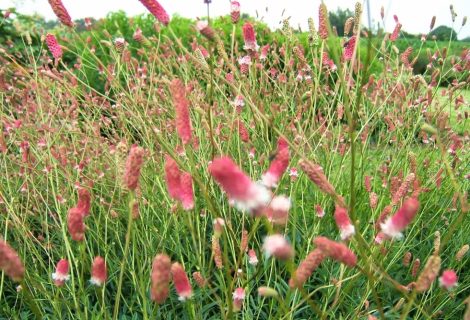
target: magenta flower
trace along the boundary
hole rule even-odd
[[[173,279],[174,284],[180,301],[184,301],[188,299],[192,296],[192,288],[188,278],[182,265],[178,263],[173,263],[171,267],[171,272]]]
[[[61,58],[63,53],[62,50],[61,46],[59,45],[55,36],[49,33],[48,33],[45,40],[46,42],[46,44],[49,50],[55,59],[57,59]]]
[[[101,256],[96,256],[93,261],[91,275],[92,275],[90,281],[91,283],[97,286],[101,286],[106,282],[107,278],[107,269],[105,261]]]
[[[259,48],[258,43],[257,45],[256,37],[253,25],[250,22],[246,22],[243,26],[243,36],[245,44],[244,47],[245,50],[257,51]]]
[[[446,289],[447,290],[449,290],[453,288],[458,285],[457,280],[458,282],[458,278],[457,275],[454,270],[449,269],[444,271],[439,279],[440,286]]]
[[[62,259],[57,263],[56,270],[52,275],[52,279],[53,279],[56,286],[63,286],[65,283],[65,281],[68,281],[70,277],[69,274],[69,264],[67,260],[66,259]]]
[[[150,12],[151,14],[165,26],[169,23],[170,19],[167,13],[164,8],[160,5],[158,1],[154,0],[139,0]]]
[[[413,219],[418,211],[419,207],[419,201],[414,198],[409,198],[404,202],[402,206],[392,217],[388,218],[385,222],[380,224],[383,233],[390,238],[395,239],[399,239],[403,237],[402,231],[406,228]]]
[[[334,215],[335,221],[340,231],[341,237],[342,240],[346,240],[350,238],[351,236],[355,234],[355,228],[352,224],[347,211],[346,209],[336,205],[336,209]]]
[[[267,205],[271,197],[270,193],[264,186],[255,183],[243,172],[236,165],[229,157],[221,157],[213,160],[209,167],[209,171],[216,181],[227,194],[229,198],[239,210],[255,213]]]

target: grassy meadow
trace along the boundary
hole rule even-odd
[[[407,41],[389,34],[364,33],[357,14],[347,36],[336,37],[325,18],[301,34],[285,23],[282,30],[270,31],[263,24],[237,16],[232,3],[232,15],[203,24],[177,17],[167,22],[159,11],[129,20],[119,14],[78,27],[68,27],[62,10],[62,25],[49,30],[31,28],[0,44],[0,270],[0,319],[470,319],[470,276],[469,157],[470,45],[466,42]],[[394,222],[395,214],[407,221],[393,237],[385,224]],[[457,284],[445,286],[444,271],[455,271]],[[421,75],[412,71],[419,58],[426,67]],[[250,27],[253,23],[259,49],[252,46]],[[14,17],[4,17],[3,26],[13,26]],[[96,257],[104,258],[106,270],[96,265]],[[67,269],[56,267],[61,258],[67,262]],[[410,199],[419,203],[419,208],[409,209]],[[275,175],[274,183],[268,183],[267,173]],[[321,245],[324,236],[334,242]]]

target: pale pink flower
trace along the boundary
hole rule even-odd
[[[209,167],[209,171],[216,181],[227,194],[230,200],[234,202],[235,206],[240,210],[254,213],[258,210],[266,207],[271,197],[270,193],[264,186],[255,183],[244,173],[236,165],[229,157],[221,157],[213,160]]]
[[[244,47],[245,50],[258,51],[259,47],[256,41],[256,37],[255,32],[253,26],[250,22],[246,22],[243,26],[243,36],[245,44]]]
[[[64,285],[65,281],[68,281],[70,277],[69,274],[69,264],[67,260],[66,259],[62,259],[57,263],[56,270],[52,275],[52,279],[53,279],[56,286],[60,286]]]
[[[237,287],[233,293],[233,308],[235,312],[236,312],[240,311],[243,305],[243,301],[245,298],[245,292],[244,288],[239,287],[238,289]]]
[[[339,206],[336,206],[334,217],[336,223],[340,231],[340,235],[342,240],[346,240],[348,239],[355,234],[355,228],[352,224],[347,211],[346,209]]]
[[[182,265],[178,263],[173,263],[171,267],[171,272],[173,279],[174,284],[180,301],[184,301],[192,297],[192,288],[188,278],[184,269]]]
[[[216,237],[220,237],[222,234],[224,230],[225,226],[225,220],[222,218],[217,218],[213,220],[214,234]]]
[[[419,201],[414,198],[409,198],[404,202],[402,206],[392,217],[388,218],[385,222],[380,224],[383,233],[389,237],[393,239],[399,239],[403,237],[402,231],[404,230],[413,219],[417,213],[419,208]]]
[[[269,52],[270,46],[268,43],[267,45],[265,45],[261,47],[261,51],[260,56],[259,55],[260,60],[266,60]]]
[[[255,266],[257,265],[259,261],[257,257],[256,252],[252,249],[251,248],[248,252],[249,262],[250,265]]]
[[[139,0],[150,12],[152,15],[164,25],[168,25],[170,18],[164,8],[160,5],[158,1],[154,0]]]
[[[213,40],[215,36],[215,32],[214,31],[209,25],[207,21],[199,20],[196,23],[196,29],[204,36],[208,39],[211,40]]]
[[[49,33],[48,33],[45,40],[46,42],[46,44],[49,50],[55,59],[57,59],[61,58],[63,53],[62,50],[62,49],[57,40],[55,36]]]
[[[107,269],[105,261],[101,256],[98,256],[94,258],[92,266],[91,277],[90,281],[92,284],[97,286],[101,286],[106,282],[107,278]]]
[[[289,162],[289,151],[287,147],[285,147],[279,150],[278,150],[276,155],[274,159],[271,163],[268,169],[262,176],[262,182],[265,186],[273,188],[277,187],[278,182],[286,170],[288,166]]]
[[[458,278],[457,275],[454,270],[449,269],[444,271],[439,279],[439,283],[441,287],[446,288],[444,289],[449,290],[453,288],[458,285],[457,280],[458,282]]]
[[[289,198],[285,196],[281,195],[282,196],[276,196],[273,198],[264,212],[268,220],[274,224],[283,225],[287,224],[289,211],[291,207],[291,202]]]
[[[293,249],[289,243],[285,238],[285,237],[279,234],[268,236],[264,239],[263,249],[267,257],[273,256],[278,259],[283,260],[287,260],[293,257],[294,253]]]
[[[316,204],[315,207],[315,209],[317,217],[322,218],[325,216],[325,212],[323,208],[318,204]]]
[[[240,3],[237,1],[231,1],[231,9],[230,11],[232,23],[234,24],[238,23],[238,22],[240,18]]]

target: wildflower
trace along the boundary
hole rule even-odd
[[[171,272],[173,279],[174,284],[180,301],[184,301],[188,299],[192,296],[192,288],[188,278],[182,265],[178,263],[173,263],[171,267]]]
[[[171,260],[167,255],[163,254],[159,254],[154,258],[152,267],[151,278],[151,299],[157,303],[160,304],[164,302],[168,296],[169,290],[169,284],[171,276],[170,270],[171,268]]]
[[[243,74],[247,74],[249,70],[249,66],[252,64],[251,59],[252,58],[248,55],[241,57],[238,61],[238,62],[240,65],[240,72]]]
[[[298,176],[298,172],[297,168],[293,168],[295,167],[291,168],[290,167],[289,174],[290,178],[291,176],[291,180],[296,180]]]
[[[51,7],[53,11],[62,24],[63,24],[69,27],[73,27],[73,23],[71,18],[67,10],[63,4],[61,0],[48,0]]]
[[[233,308],[235,312],[236,312],[240,311],[243,305],[243,301],[245,298],[245,291],[243,288],[239,287],[238,289],[237,287],[233,293]]]
[[[83,210],[81,208],[75,207],[70,209],[69,208],[67,220],[68,230],[70,234],[72,239],[76,241],[83,241],[84,239],[84,235],[86,228],[86,227],[83,220],[84,220]]]
[[[270,45],[268,44],[261,47],[261,52],[259,58],[261,60],[266,60],[267,58],[270,47]]]
[[[216,266],[218,269],[222,269],[223,267],[222,254],[219,241],[219,237],[216,237],[215,234],[212,238],[212,252]]]
[[[243,173],[229,157],[221,157],[213,160],[209,167],[209,172],[228,195],[229,199],[233,201],[238,209],[243,211],[254,212],[266,206],[270,199],[270,192],[263,186],[252,182],[250,178]]]
[[[250,22],[246,22],[243,26],[243,36],[245,44],[244,47],[245,50],[257,51],[259,47],[256,41],[256,37],[255,32],[253,26]]]
[[[392,33],[389,38],[391,42],[393,42],[398,38],[402,25],[399,23],[397,23]]]
[[[171,198],[175,199],[179,199],[179,196],[181,192],[181,173],[175,160],[166,154],[165,159],[165,176],[167,187],[169,193]]]
[[[78,199],[76,207],[80,209],[83,216],[88,216],[90,212],[91,204],[91,196],[89,191],[85,188],[79,188],[78,191]]]
[[[196,29],[205,37],[210,40],[214,40],[215,35],[214,31],[209,25],[207,21],[198,20],[196,23]]]
[[[168,25],[170,19],[167,13],[164,8],[160,5],[158,1],[154,0],[139,0],[150,12],[154,17],[164,25]]]
[[[172,97],[176,113],[176,125],[177,131],[182,141],[185,145],[189,143],[191,139],[191,130],[192,132],[189,110],[189,103],[186,97],[185,93],[185,89],[183,83],[180,79],[174,79],[170,85],[170,90]]]
[[[258,295],[264,297],[274,297],[278,296],[278,292],[274,289],[269,287],[263,286],[258,288]]]
[[[339,206],[336,206],[335,212],[334,215],[335,221],[340,231],[341,237],[342,240],[346,240],[350,238],[351,236],[355,234],[355,228],[352,224],[347,211],[346,209]]]
[[[274,159],[271,163],[268,169],[262,176],[262,182],[265,186],[273,188],[276,187],[280,179],[287,168],[289,163],[289,148],[283,148],[278,150],[276,155]]]
[[[69,280],[70,276],[69,275],[69,264],[67,260],[66,259],[62,259],[57,263],[56,270],[53,274],[52,272],[52,279],[53,279],[56,286],[63,286],[65,282]]]
[[[410,198],[404,202],[402,206],[392,217],[388,218],[385,222],[380,224],[382,231],[388,236],[393,239],[398,239],[404,236],[401,231],[405,229],[407,225],[411,222],[418,211],[419,207],[419,201],[414,198]]]
[[[57,41],[56,37],[53,35],[49,33],[48,33],[45,40],[48,48],[52,55],[53,55],[54,59],[58,59],[62,57],[63,52],[61,47]]]
[[[319,249],[323,252],[325,256],[331,257],[331,258],[347,265],[347,266],[354,267],[357,262],[357,258],[355,254],[346,246],[344,244],[333,241],[325,237],[320,236],[314,239],[314,243],[317,247]]]
[[[0,238],[0,270],[3,270],[5,274],[11,278],[14,282],[19,282],[23,279],[25,270],[23,264],[20,259],[16,251],[12,248],[10,246],[7,242]]]
[[[413,278],[416,277],[417,274],[420,268],[420,259],[418,258],[414,260],[412,266],[411,273]]]
[[[205,287],[207,283],[207,281],[202,275],[200,272],[193,272],[193,278],[197,285],[201,288]]]
[[[217,218],[213,220],[214,234],[218,239],[222,234],[224,230],[225,224],[225,220],[222,218]]]
[[[382,244],[384,240],[388,239],[387,238],[387,234],[386,236],[383,232],[379,232],[376,236],[374,240],[376,244]]]
[[[249,235],[247,230],[243,229],[242,232],[240,248],[241,253],[242,252],[246,252],[248,247],[248,237]]]
[[[94,258],[92,265],[91,277],[90,282],[94,285],[98,286],[102,286],[106,281],[107,277],[107,269],[105,261],[101,256],[98,256]]]
[[[253,249],[251,249],[248,251],[249,263],[250,265],[255,266],[257,265],[259,261],[258,260],[256,253]]]
[[[126,42],[124,38],[120,37],[119,37],[115,39],[114,42],[115,47],[118,52],[122,52],[126,45]]]
[[[322,3],[319,8],[319,26],[318,33],[320,37],[320,38],[324,40],[328,38],[328,14],[326,4]]]
[[[458,285],[457,281],[458,279],[457,275],[454,270],[449,269],[444,271],[439,279],[439,283],[441,287],[443,287],[447,290],[449,290],[453,288]]]
[[[371,209],[375,209],[377,206],[378,200],[378,196],[375,192],[371,192],[370,194],[369,192],[369,202]]]
[[[237,95],[233,102],[233,104],[237,109],[240,113],[241,111],[241,110],[245,105],[244,99],[243,96],[239,95]]]
[[[462,247],[457,253],[455,257],[456,261],[460,262],[469,250],[470,248],[470,246],[467,244],[463,246]]]
[[[278,234],[267,236],[264,240],[263,249],[265,252],[267,257],[273,256],[278,259],[283,260],[288,260],[294,256],[294,252],[291,246],[284,236]]]
[[[232,23],[234,24],[238,23],[238,22],[240,18],[240,3],[237,1],[231,1],[231,11],[230,9],[231,19]]]
[[[289,198],[281,195],[282,196],[275,196],[271,201],[265,212],[265,214],[269,221],[271,221],[273,224],[284,225],[287,223],[288,217],[288,213],[291,207],[291,203]]]
[[[317,217],[322,218],[324,217],[325,213],[324,209],[318,204],[316,204],[315,207],[315,209]]]
[[[289,284],[292,288],[301,286],[304,284],[314,271],[321,263],[325,257],[324,253],[318,248],[310,252],[307,256],[299,265],[297,269],[294,274],[294,278],[290,279]]]
[[[192,177],[190,173],[186,172],[182,174],[181,179],[181,190],[180,199],[182,203],[182,206],[184,210],[192,210],[194,207],[194,197],[193,188]]]
[[[299,164],[301,168],[314,183],[319,187],[321,191],[330,195],[336,195],[336,192],[333,186],[329,182],[325,175],[324,176],[323,170],[320,166],[311,162],[307,160],[300,160]]]
[[[355,48],[356,44],[356,36],[352,36],[345,44],[344,47],[343,58],[346,60],[351,60],[354,53]]]
[[[418,278],[416,282],[415,289],[419,292],[423,292],[429,289],[429,288],[436,278],[439,272],[441,264],[441,257],[432,255],[427,261],[424,267],[422,272]]]
[[[408,251],[409,252],[406,252],[403,258],[403,264],[406,268],[407,267],[411,264],[410,263],[412,257],[412,253]]]
[[[124,179],[124,185],[130,190],[135,190],[138,184],[140,176],[140,172],[143,162],[144,151],[143,148],[136,146],[138,145],[133,145],[130,150],[129,155],[127,159],[124,176],[123,181]]]
[[[239,119],[237,119],[235,120],[235,124],[237,127],[238,131],[241,141],[246,142],[246,143],[250,141],[250,138],[249,133],[243,122]]]

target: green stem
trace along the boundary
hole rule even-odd
[[[132,207],[135,200],[135,191],[131,190],[129,194],[129,208],[128,225],[126,235],[124,253],[121,263],[120,273],[119,277],[115,304],[114,308],[113,319],[117,319],[119,312],[119,307],[122,288],[123,276],[129,250],[131,235],[133,222],[132,211]]]
[[[24,280],[23,280],[20,285],[21,285],[22,291],[27,304],[28,304],[36,319],[43,319],[43,316],[36,302],[33,297],[29,288]]]

